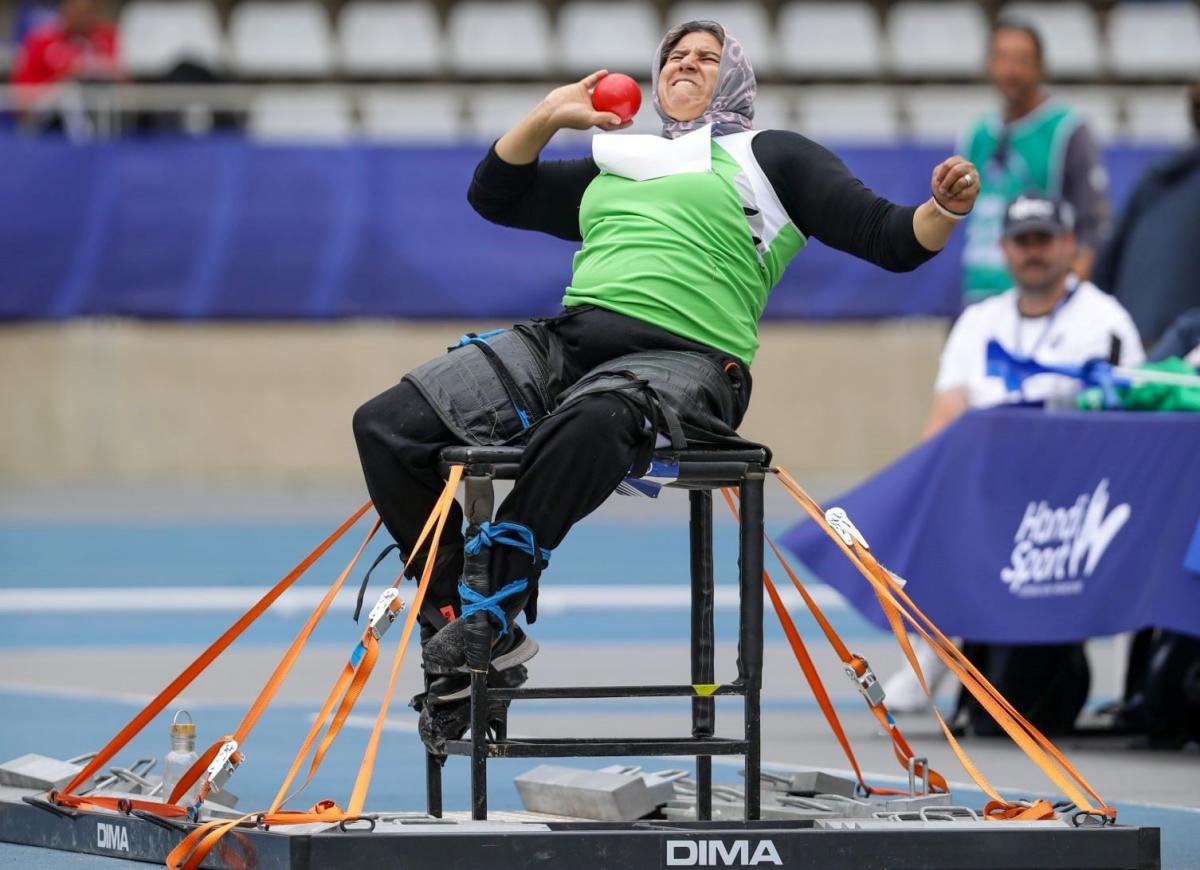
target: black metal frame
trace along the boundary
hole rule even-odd
[[[470,756],[472,819],[487,819],[487,759],[499,757],[588,757],[622,755],[695,755],[697,766],[697,819],[712,819],[712,755],[744,755],[746,771],[745,819],[760,819],[761,748],[760,705],[763,653],[763,486],[770,458],[766,449],[743,450],[690,450],[658,454],[658,459],[678,465],[679,477],[671,486],[690,490],[691,628],[691,685],[490,689],[486,683],[493,629],[485,612],[471,616],[467,655],[471,676],[471,739],[447,741],[447,754]],[[682,738],[612,738],[508,739],[505,719],[491,722],[496,737],[488,737],[488,701],[549,698],[666,697],[692,697],[692,734]],[[740,491],[739,570],[740,603],[737,680],[702,696],[693,685],[711,685],[715,679],[713,610],[712,489],[736,485]],[[492,519],[495,479],[515,479],[519,467],[522,448],[455,447],[444,450],[439,458],[444,472],[451,465],[464,465],[465,513],[469,525]],[[744,701],[744,732],[741,740],[715,737],[715,695],[741,695]],[[441,770],[446,757],[426,753],[427,805],[429,814],[439,818],[442,812]],[[487,551],[466,556],[465,582],[483,596],[492,591],[485,586]]]

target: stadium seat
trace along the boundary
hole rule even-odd
[[[1108,30],[1110,62],[1114,71],[1120,76],[1138,78],[1187,77],[1200,75],[1200,9],[1192,2],[1167,2],[1163,3],[1119,3],[1109,15]]]
[[[450,60],[454,69],[461,73],[479,75],[548,75],[554,65],[553,40],[547,11],[543,3],[532,0],[467,0],[453,5],[449,14],[447,35]]]
[[[363,137],[369,140],[392,142],[447,142],[463,138],[463,111],[464,95],[461,89],[449,87],[409,86],[403,87],[373,88],[364,92],[360,99]]]
[[[344,143],[352,137],[354,130],[350,101],[343,93],[334,90],[308,87],[265,89],[252,100],[248,120],[248,131],[251,137],[263,141],[288,142],[308,142],[326,144]]]
[[[508,85],[483,85],[471,89],[468,97],[465,130],[465,137],[473,141],[489,143],[506,132],[544,97],[548,89],[545,85],[512,86]],[[562,140],[572,138],[572,133],[563,130]],[[561,137],[556,134],[555,143],[559,143]],[[645,109],[639,115],[645,114]]]
[[[1112,141],[1120,136],[1119,109],[1120,97],[1111,87],[1055,87],[1050,92],[1052,98],[1073,108],[1084,117],[1094,137],[1102,143]]]
[[[209,0],[134,0],[122,8],[118,23],[121,42],[122,59],[126,69],[135,76],[152,76],[166,74],[182,61],[192,61],[215,71],[224,67],[225,55],[221,28],[216,9]]]
[[[1059,75],[1082,78],[1095,78],[1102,73],[1102,57],[1100,31],[1096,13],[1090,4],[1076,1],[1051,3],[1017,2],[1004,6],[1000,15],[1032,24],[1043,42],[1046,68],[1051,77]]]
[[[234,7],[230,19],[230,45],[234,69],[244,76],[327,76],[333,72],[333,42],[326,8],[314,0],[280,0],[274,3],[263,0],[247,0]]]
[[[892,7],[887,20],[887,42],[894,70],[902,75],[918,77],[934,77],[946,75],[977,76],[982,69],[985,61],[988,24],[981,8],[977,3],[960,0],[949,2],[932,2],[928,0],[907,0]]]
[[[998,96],[991,87],[958,87],[928,86],[907,88],[902,96],[909,122],[908,131],[913,140],[957,146],[967,129],[982,115],[998,109]]]
[[[961,135],[975,119],[990,111],[999,111],[998,97],[989,87],[957,87],[929,86],[908,88],[902,98],[906,108],[910,135],[918,141],[959,143]],[[1110,141],[1118,136],[1118,99],[1111,89],[1100,87],[1056,87],[1050,90],[1051,99],[1074,108],[1084,116],[1093,134],[1101,142]]]
[[[656,48],[662,35],[657,14],[648,4],[634,0],[610,3],[597,0],[577,0],[560,7],[558,18],[558,54],[565,72],[576,77],[604,68],[642,78],[648,74]]]
[[[823,86],[805,88],[800,92],[796,130],[822,143],[852,142],[882,142],[895,140],[900,133],[896,101],[891,90],[876,86]]]
[[[777,68],[770,25],[765,11],[760,3],[741,0],[687,0],[670,5],[668,9],[666,27],[692,20],[715,20],[735,36],[743,47],[754,69],[759,73],[771,72]]]
[[[437,13],[433,6],[424,0],[404,0],[400,2],[385,2],[381,0],[354,0],[343,7],[338,20],[338,41],[341,67],[350,74],[368,76],[434,74],[442,67],[442,35]]]
[[[755,129],[798,130],[795,109],[800,88],[777,85],[760,86],[755,102],[755,113],[753,124]]]
[[[1126,102],[1127,128],[1127,138],[1134,142],[1150,144],[1183,144],[1189,142],[1194,135],[1190,117],[1187,92],[1185,88],[1139,88],[1131,92]]]
[[[792,74],[817,77],[857,76],[870,77],[878,73],[882,64],[882,48],[879,24],[875,11],[866,3],[854,2],[792,2],[781,9],[776,30],[777,42],[775,54],[778,68]]]

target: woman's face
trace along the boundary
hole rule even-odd
[[[659,101],[666,114],[678,121],[690,121],[702,115],[709,105],[716,85],[722,52],[722,44],[712,33],[701,31],[686,34],[671,48],[659,75],[658,88]]]

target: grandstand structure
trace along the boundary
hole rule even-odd
[[[988,29],[999,14],[1028,20],[1042,32],[1054,92],[1086,114],[1101,142],[1180,143],[1191,135],[1182,88],[1200,75],[1200,4],[1191,0],[1156,2],[972,2],[968,0],[892,0],[828,2],[761,0],[338,0],[128,0],[112,5],[130,81],[96,98],[123,111],[201,106],[235,111],[256,138],[279,140],[461,141],[490,139],[502,132],[552,85],[604,66],[649,81],[648,61],[666,25],[695,17],[721,20],[745,44],[760,80],[758,125],[795,129],[832,142],[952,141],[965,118],[987,109],[995,98],[982,79]],[[212,71],[219,86],[163,84],[184,60]],[[13,32],[25,3],[0,2],[0,32]],[[654,112],[642,111],[634,131],[656,132]],[[14,47],[10,37],[0,62],[7,64]]]

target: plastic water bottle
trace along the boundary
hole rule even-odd
[[[178,782],[197,760],[199,756],[195,750],[196,744],[196,727],[190,714],[185,710],[179,710],[175,715],[170,726],[171,750],[164,756],[162,800],[167,800]],[[194,785],[179,801],[184,805],[194,799],[196,789]],[[180,716],[187,717],[185,722],[180,721]]]

